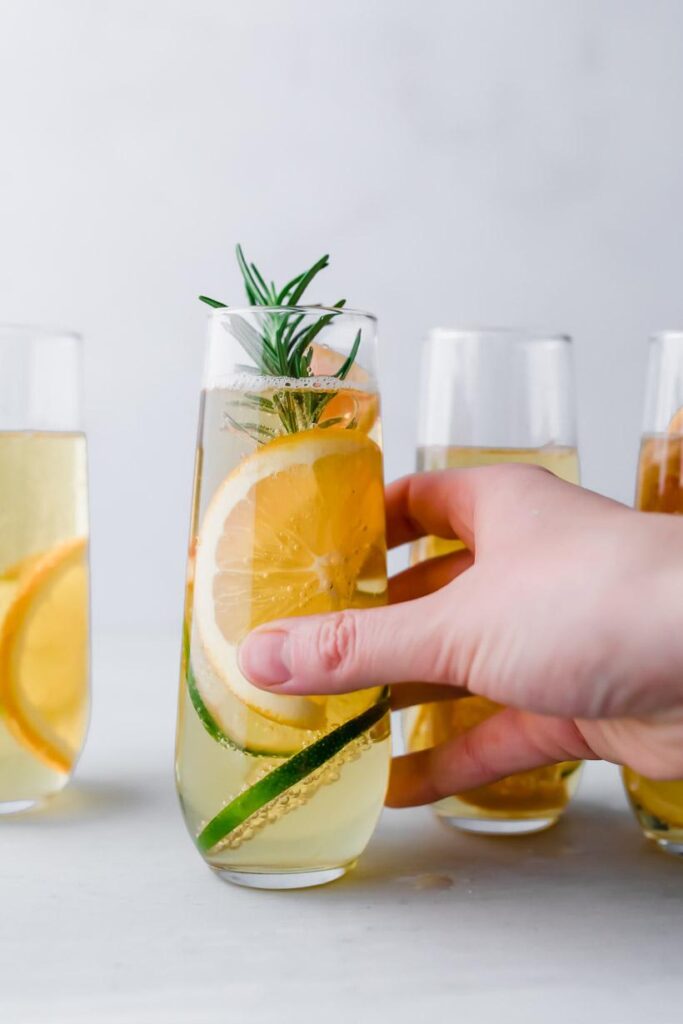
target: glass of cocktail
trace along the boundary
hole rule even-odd
[[[203,858],[228,881],[260,888],[295,888],[328,882],[343,875],[368,843],[384,800],[390,756],[388,697],[380,688],[330,697],[279,696],[253,687],[240,672],[237,648],[250,630],[274,618],[382,605],[386,600],[385,527],[378,396],[375,377],[376,323],[373,316],[341,308],[299,305],[303,289],[325,260],[278,292],[237,251],[251,306],[229,310],[213,300],[201,403],[187,578],[176,762],[177,784],[186,824]]]
[[[81,420],[81,345],[79,337],[69,332],[6,325],[0,326],[0,814],[28,809],[65,787],[84,742],[88,715],[89,631],[88,531],[86,442]]]
[[[683,515],[683,331],[666,331],[650,338],[645,411],[638,469],[636,507],[642,511],[678,515]],[[623,781],[633,810],[644,834],[669,853],[683,854],[683,780],[661,781],[648,778],[626,766],[623,770]]]
[[[423,353],[417,466],[419,470],[477,467],[513,462],[540,465],[571,483],[579,481],[579,463],[576,449],[572,352],[570,339],[563,335],[501,329],[489,330],[436,329],[429,334]],[[467,831],[501,835],[525,833],[547,828],[557,820],[577,787],[580,763],[573,761],[525,772],[439,801],[433,808],[440,818]],[[481,696],[418,706],[404,713],[404,731],[408,751],[427,749],[465,731],[498,712],[501,706]],[[429,536],[415,543],[412,553],[413,563],[458,549],[462,543]]]

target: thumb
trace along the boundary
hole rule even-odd
[[[274,621],[256,629],[242,643],[239,653],[240,669],[257,686],[291,694],[326,694],[419,680],[426,682],[458,684],[459,643],[446,619],[452,617],[452,609],[446,614],[442,591],[419,599],[377,609],[357,610]]]

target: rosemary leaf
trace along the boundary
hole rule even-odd
[[[270,293],[267,285],[254,263],[249,265],[253,276],[257,281],[261,288],[266,300],[270,302]]]
[[[330,262],[326,254],[304,272],[293,277],[279,291],[273,280],[268,284],[256,265],[247,261],[240,244],[236,248],[237,259],[249,305],[256,307],[283,307],[279,309],[263,308],[257,327],[241,316],[232,313],[224,325],[240,344],[254,365],[241,364],[235,368],[242,372],[267,376],[305,379],[313,376],[313,343],[344,307],[346,301],[341,299],[311,323],[302,325],[307,314],[297,307],[305,291],[316,277]],[[247,393],[231,405],[235,408],[247,409],[279,419],[282,432],[293,433],[318,424],[326,428],[342,422],[340,416],[321,421],[324,410],[337,392],[333,390],[324,392],[305,389],[280,390],[268,398],[260,394]],[[277,435],[278,430],[257,422],[247,421],[242,423],[226,412],[226,421],[260,443]],[[334,376],[340,381],[346,378],[356,358],[362,336],[359,329],[349,353]],[[226,304],[206,296],[200,296],[200,300],[215,309],[226,308]]]
[[[304,275],[300,273],[286,284],[277,295],[277,305],[287,305],[285,301],[288,295],[293,288],[298,285]]]
[[[305,316],[304,312],[292,316],[291,324],[287,314],[283,315],[281,319],[281,325],[277,335],[278,345],[283,349],[285,360],[288,360],[291,337]]]
[[[267,294],[261,293],[258,279],[254,275],[251,268],[245,259],[241,245],[237,244],[236,249],[237,259],[251,305],[267,305]]]
[[[331,322],[336,314],[329,313],[324,315],[314,324],[300,332],[289,342],[289,355],[306,349],[320,332]],[[333,308],[341,310],[347,300],[343,299],[338,301]]]
[[[356,335],[353,345],[349,354],[339,370],[333,375],[336,379],[343,380],[345,379],[355,360],[357,355],[361,339],[361,330],[359,329]]]
[[[238,421],[226,410],[224,412],[224,418],[229,424],[232,427],[238,431],[260,436],[266,439],[270,440],[277,436],[274,430],[256,422]]]
[[[293,290],[290,296],[287,305],[295,306],[308,286],[319,272],[328,266],[329,262],[329,256],[325,255],[304,274],[301,279]]]
[[[274,409],[272,401],[264,396],[250,392],[246,392],[241,399],[235,401],[231,404],[273,413]]]
[[[239,342],[256,365],[261,367],[270,373],[280,373],[275,361],[276,355],[264,337],[255,330],[250,323],[240,316],[233,315],[225,326]]]

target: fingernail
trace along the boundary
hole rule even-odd
[[[246,638],[239,649],[239,661],[242,672],[253,682],[262,686],[275,686],[287,682],[292,675],[288,662],[288,636],[285,631],[255,633]]]

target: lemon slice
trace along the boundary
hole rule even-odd
[[[190,699],[204,727],[215,741],[254,756],[287,757],[297,752],[304,744],[313,740],[317,734],[283,725],[259,714],[241,702],[213,671],[208,663],[199,638],[195,635],[192,644],[192,655],[186,654],[185,675]]]
[[[88,578],[85,539],[79,538],[60,545],[33,562],[30,571],[17,587],[0,628],[0,701],[8,728],[21,743],[56,770],[69,772],[81,745],[85,731],[88,666]]]
[[[275,439],[244,460],[220,485],[204,516],[197,543],[193,612],[203,648],[214,675],[244,703],[268,718],[299,729],[317,730],[326,726],[326,702],[307,697],[284,696],[260,690],[248,682],[238,668],[237,647],[250,630],[273,619],[385,603],[384,508],[380,449],[360,431],[315,429]],[[216,692],[201,695],[215,709],[218,703]],[[377,692],[368,692],[361,698],[367,705],[377,700]]]

